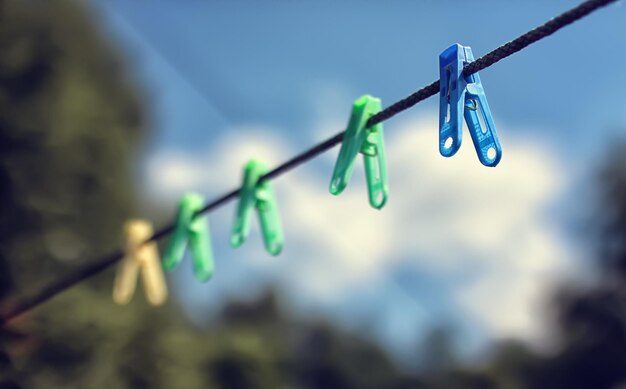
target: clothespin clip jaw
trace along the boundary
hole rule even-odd
[[[479,159],[482,164],[489,167],[494,167],[500,162],[502,155],[502,151],[485,93],[478,74],[477,73],[470,76],[474,81],[467,84],[466,101],[465,112],[464,116],[468,127]]]
[[[502,151],[498,138],[493,120],[479,75],[475,73],[467,77],[463,76],[463,67],[475,60],[471,48],[454,43],[439,56],[440,68],[440,134],[439,141],[441,154],[447,158],[453,155],[460,149],[462,134],[462,120],[465,119],[479,159],[484,166],[494,167],[500,162]]]
[[[124,225],[125,246],[125,255],[119,265],[114,284],[113,298],[116,303],[123,305],[129,303],[135,291],[138,275],[140,271],[147,299],[150,304],[157,306],[163,304],[167,297],[167,289],[165,279],[159,258],[156,242],[146,242],[153,234],[153,228],[149,222],[142,220],[130,220]]]
[[[338,158],[335,165],[329,189],[331,194],[338,195],[343,192],[350,180],[353,171],[356,158],[359,153],[363,154],[370,206],[380,210],[386,203],[388,196],[388,181],[382,122],[367,128],[367,123],[370,117],[381,111],[381,100],[368,95],[365,95],[355,101],[347,128],[344,135]]]
[[[214,263],[210,237],[210,233],[207,216],[197,215],[204,208],[204,200],[202,196],[196,193],[188,193],[180,199],[174,230],[171,237],[163,259],[163,266],[166,270],[171,271],[179,265],[185,254],[188,245],[191,253],[194,274],[197,279],[202,282],[206,282],[212,277],[214,269]]]
[[[458,151],[461,145],[462,137],[462,124],[464,109],[464,104],[465,90],[462,80],[463,61],[459,54],[459,50],[463,50],[461,45],[455,44],[446,49],[439,57],[440,82],[439,148],[441,155],[445,157],[451,157]]]
[[[264,181],[260,182],[260,178],[267,173],[268,169],[263,163],[254,160],[250,160],[244,167],[244,175],[240,193],[240,198],[231,235],[231,246],[236,248],[241,246],[245,241],[249,235],[253,210],[256,209],[259,218],[260,226],[266,250],[273,255],[278,255],[282,250],[284,243],[282,228],[276,197],[272,186],[269,181]]]

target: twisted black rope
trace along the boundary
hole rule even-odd
[[[586,16],[592,12],[617,0],[588,0],[574,8],[550,20],[544,24],[501,46],[471,63],[464,68],[463,73],[467,76],[489,67],[499,61],[552,34],[562,28]],[[25,298],[0,315],[0,324],[4,324],[21,314],[34,308],[67,289],[84,280],[99,273],[123,258],[123,251],[118,250],[90,264],[75,270],[64,277],[53,282],[30,297]],[[372,116],[368,121],[367,127],[384,121],[428,98],[435,95],[439,92],[439,81],[436,81],[421,89]],[[260,178],[262,182],[279,176],[337,145],[343,140],[343,131],[300,154],[272,170]],[[208,204],[195,215],[204,214],[239,196],[239,189],[235,189]],[[163,238],[172,232],[175,225],[171,224],[154,233],[145,243]]]

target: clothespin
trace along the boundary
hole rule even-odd
[[[381,110],[381,100],[368,95],[364,95],[355,101],[347,128],[344,135],[339,155],[334,168],[329,190],[332,195],[339,195],[345,189],[351,177],[356,158],[359,153],[363,154],[370,203],[373,208],[380,209],[385,205],[388,195],[388,183],[382,123],[376,124],[370,127],[366,127],[369,118]]]
[[[167,289],[163,272],[159,258],[157,244],[153,241],[145,243],[153,234],[153,227],[149,222],[142,220],[130,220],[124,224],[125,246],[125,255],[118,267],[113,290],[113,298],[116,303],[123,305],[130,301],[135,291],[138,275],[140,271],[147,299],[151,304],[157,306],[163,304],[167,297]]]
[[[194,275],[199,281],[204,282],[208,281],[213,274],[214,269],[214,265],[208,220],[207,216],[196,215],[204,206],[204,200],[202,196],[196,193],[188,193],[181,198],[179,205],[175,226],[164,257],[163,265],[167,271],[174,269],[183,259],[187,246],[189,246],[192,258]]]
[[[440,117],[439,121],[440,131],[440,153],[447,158],[453,155],[460,149],[462,133],[462,120],[464,116],[480,162],[485,166],[494,167],[499,163],[502,153],[496,130],[479,75],[475,73],[467,77],[463,76],[463,67],[474,61],[471,48],[454,43],[439,56],[440,72]]]
[[[242,186],[240,192],[240,197],[231,236],[231,246],[235,247],[240,247],[245,241],[249,234],[253,208],[256,208],[258,214],[265,247],[268,252],[273,255],[278,255],[281,251],[283,247],[283,233],[275,193],[269,181],[265,181],[259,182],[260,177],[267,173],[268,169],[263,163],[252,160],[245,165]]]

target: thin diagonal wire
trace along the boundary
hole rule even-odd
[[[550,35],[564,27],[576,21],[581,19],[600,8],[620,0],[589,0],[554,18],[542,25],[499,47],[468,65],[464,69],[464,75],[470,75],[484,69],[509,56]],[[25,298],[3,313],[0,317],[0,323],[3,325],[12,319],[34,308],[67,289],[84,280],[99,273],[122,259],[124,255],[123,251],[118,250],[53,282],[32,296]],[[391,105],[369,119],[367,125],[371,126],[384,121],[428,98],[437,94],[439,90],[439,81],[436,81],[405,98]],[[261,177],[260,182],[273,179],[306,162],[316,156],[328,150],[342,141],[343,131],[287,161]],[[194,216],[206,213],[238,197],[240,189],[235,189],[208,204]],[[145,243],[163,238],[172,232],[175,225],[171,224],[158,231],[150,238]]]
[[[223,110],[219,109],[215,103],[216,99],[215,95],[200,87],[193,80],[188,73],[182,70],[177,61],[165,54],[166,51],[152,39],[145,34],[142,34],[140,30],[136,28],[126,15],[122,12],[117,12],[112,5],[111,8],[105,1],[98,4],[107,9],[112,13],[118,16],[118,19],[122,21],[126,27],[132,31],[136,35],[141,37],[141,41],[147,46],[175,73],[192,89],[203,99],[208,106],[219,118],[224,123],[229,124],[233,121],[223,113]]]

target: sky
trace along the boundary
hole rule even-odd
[[[415,357],[421,341],[436,327],[452,328],[459,353],[473,355],[491,341],[513,337],[525,339],[542,348],[549,344],[549,294],[562,279],[583,277],[580,241],[570,228],[581,209],[581,188],[590,189],[589,180],[608,144],[626,130],[626,50],[626,6],[620,1],[480,73],[503,149],[503,159],[495,169],[481,166],[466,131],[460,153],[449,159],[438,154],[438,99],[434,97],[384,123],[390,187],[390,200],[381,212],[369,207],[361,160],[346,191],[335,198],[327,190],[338,147],[272,182],[276,190],[286,238],[285,250],[276,258],[265,253],[256,223],[245,246],[233,251],[227,243],[235,208],[234,202],[209,215],[217,267],[215,276],[207,285],[193,282],[190,268],[183,267],[170,275],[178,299],[194,324],[206,327],[221,304],[231,298],[252,299],[269,285],[276,287],[289,309],[302,316],[322,316],[347,328],[373,336],[401,361]],[[381,98],[385,107],[438,78],[438,54],[455,42],[472,47],[475,58],[576,5],[577,1],[392,1],[386,2],[332,1],[154,1],[90,0],[101,29],[126,58],[131,73],[147,98],[148,118],[153,132],[137,162],[137,177],[147,202],[174,213],[177,197],[190,190],[199,191],[211,199],[239,186],[243,164],[253,157],[274,166],[345,128],[352,102],[365,93]]]

